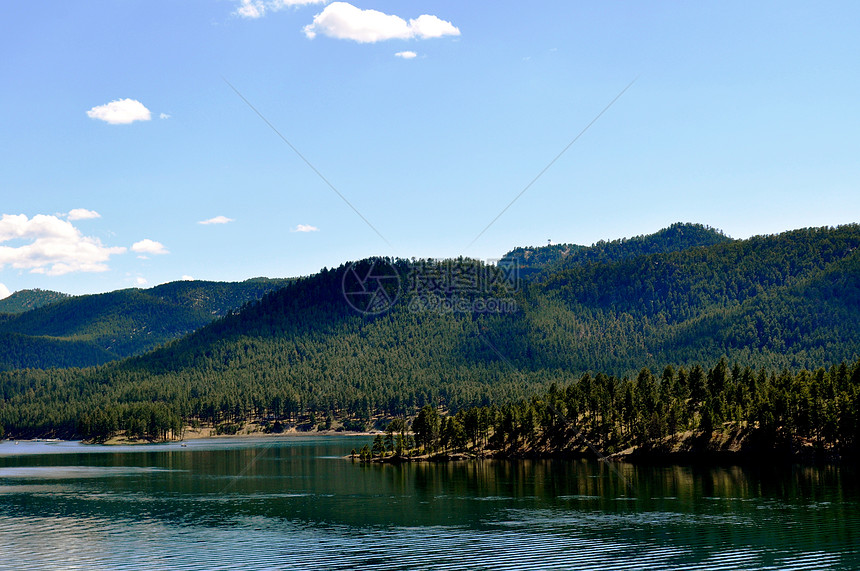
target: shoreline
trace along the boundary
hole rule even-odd
[[[376,456],[366,462],[388,464],[423,462],[457,462],[481,460],[570,460],[587,459],[645,465],[760,465],[764,463],[838,465],[854,460],[855,457],[842,456],[831,451],[816,449],[808,442],[797,441],[787,445],[766,448],[756,441],[752,430],[736,428],[728,431],[714,431],[709,435],[694,431],[684,431],[644,445],[632,447],[602,456],[585,449],[551,450],[533,450],[520,448],[515,450],[475,449],[442,451],[411,456]],[[230,442],[342,437],[370,439],[386,433],[380,430],[357,432],[339,430],[321,430],[304,431],[293,429],[277,432],[244,429],[235,434],[216,434],[213,427],[196,428],[187,427],[182,439],[154,440],[128,439],[121,435],[102,442],[48,438],[20,439],[2,439],[0,444],[47,444],[62,445],[77,444],[83,448],[114,447],[180,446],[185,447],[192,442]],[[346,459],[358,460],[358,456],[345,455]]]
[[[398,456],[372,457],[370,463],[455,462],[486,459],[510,461],[527,460],[535,461],[548,460],[574,460],[587,459],[596,461],[643,465],[690,465],[713,466],[724,465],[747,466],[778,465],[843,465],[856,461],[858,456],[840,454],[835,451],[817,447],[807,439],[793,438],[772,442],[760,439],[756,431],[747,427],[736,427],[729,430],[715,430],[710,433],[690,430],[681,432],[639,445],[603,455],[584,446],[559,450],[522,448],[510,449],[495,449],[489,448],[441,451],[410,456]]]
[[[262,447],[285,442],[318,439],[322,441],[328,439],[334,440],[338,438],[345,440],[357,437],[356,448],[367,442],[368,436],[376,436],[372,433],[353,433],[329,431],[325,432],[291,433],[274,434],[256,433],[236,435],[200,436],[186,440],[148,441],[133,441],[121,440],[104,443],[87,442],[82,440],[67,440],[52,438],[14,439],[0,439],[0,458],[63,454],[105,454],[118,453],[125,454],[155,451],[202,450],[228,448]]]
[[[579,450],[553,452],[483,450],[479,451],[454,451],[423,453],[413,456],[388,456],[362,460],[348,453],[341,458],[355,462],[396,465],[400,464],[497,461],[507,462],[556,460],[560,461],[585,460],[647,466],[755,466],[817,465],[843,466],[856,458],[823,453],[816,454],[809,450],[706,450],[669,450],[665,448],[653,447],[649,449],[629,449],[601,457]],[[192,449],[219,443],[239,445],[243,442],[282,441],[318,438],[372,438],[382,433],[376,432],[315,431],[311,432],[290,431],[276,434],[262,432],[232,435],[212,435],[198,434],[182,440],[152,441],[132,441],[117,439],[104,443],[49,438],[0,440],[0,457],[37,454],[71,452],[106,452],[112,450],[119,452],[130,452],[134,449],[170,449],[185,448],[192,442]]]
[[[481,454],[456,452],[450,453],[423,454],[416,456],[397,456],[375,457],[364,462],[377,464],[435,463],[478,461],[501,461],[516,462],[520,461],[575,460],[584,460],[646,466],[736,466],[745,467],[795,465],[841,466],[853,461],[853,457],[845,457],[826,454],[818,456],[802,453],[792,453],[781,451],[774,451],[767,453],[745,451],[739,452],[694,453],[688,452],[655,452],[617,453],[608,456],[598,457],[592,454],[572,451],[553,453],[507,453],[499,451],[487,451]],[[347,454],[346,459],[359,460]]]
[[[276,438],[288,439],[294,438],[331,437],[374,437],[385,432],[357,432],[329,430],[325,431],[299,431],[293,430],[276,433],[268,433],[260,431],[235,434],[212,434],[211,430],[188,431],[181,439],[156,440],[138,439],[128,439],[123,436],[115,436],[103,442],[54,438],[6,438],[0,439],[0,444],[5,442],[26,444],[45,443],[79,443],[85,446],[139,446],[180,444],[193,441],[210,440],[244,440]]]
[[[382,432],[353,432],[329,430],[325,431],[304,431],[290,430],[276,433],[259,431],[245,432],[234,434],[214,434],[212,428],[202,430],[190,430],[180,439],[171,439],[158,441],[127,439],[122,436],[113,437],[104,442],[94,442],[80,441],[87,445],[120,446],[130,446],[154,444],[183,444],[191,441],[210,440],[243,440],[277,438],[289,439],[294,438],[333,437],[337,436],[364,437],[373,437]]]
[[[386,434],[382,431],[370,431],[358,432],[352,431],[322,430],[302,431],[294,429],[286,430],[279,432],[249,431],[244,431],[234,434],[214,434],[214,429],[209,427],[198,429],[187,427],[183,438],[166,441],[169,442],[179,442],[189,440],[194,440],[208,438],[216,439],[227,438],[246,438],[291,437],[334,436],[375,436],[379,434]]]

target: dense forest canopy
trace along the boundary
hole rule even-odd
[[[547,391],[514,403],[466,408],[444,418],[429,404],[421,409],[411,424],[415,442],[403,438],[407,432],[404,422],[395,419],[385,430],[390,434],[401,432],[399,439],[376,437],[373,449],[363,449],[363,458],[391,456],[404,458],[414,454],[452,451],[509,456],[558,455],[581,455],[604,457],[614,454],[655,458],[672,456],[696,459],[721,457],[831,459],[839,457],[855,458],[860,450],[860,363],[790,373],[729,366],[723,359],[710,368],[695,365],[691,369],[666,367],[659,376],[644,368],[633,378],[586,374],[568,385],[552,384]]]

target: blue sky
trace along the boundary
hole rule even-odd
[[[369,255],[497,258],[515,246],[568,242],[583,243],[653,232],[676,221],[702,222],[739,238],[796,228],[858,222],[860,207],[860,43],[857,32],[860,4],[788,2],[479,2],[355,0],[351,2],[126,0],[121,2],[4,2],[0,6],[0,293],[35,287],[79,294],[153,285],[184,278],[223,280],[304,275]],[[478,234],[635,78],[635,83],[476,241]],[[229,86],[234,86],[383,237],[379,237]]]

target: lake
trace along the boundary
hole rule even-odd
[[[371,440],[365,436],[190,440],[186,447],[174,444],[118,447],[86,446],[75,443],[0,443],[0,569],[314,569],[408,570],[423,569],[826,569],[860,568],[860,490],[856,470],[842,467],[774,466],[753,468],[674,466],[647,467],[579,460],[481,461],[395,465],[362,465],[342,457]]]

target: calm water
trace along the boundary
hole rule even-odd
[[[767,469],[615,466],[586,461],[490,461],[440,464],[362,465],[340,458],[369,438],[296,438],[287,439],[195,441],[182,448],[178,444],[140,447],[88,447],[67,443],[0,445],[0,569],[359,569],[363,570],[418,569],[785,569],[860,568],[860,488],[854,471],[845,468],[775,467]]]

